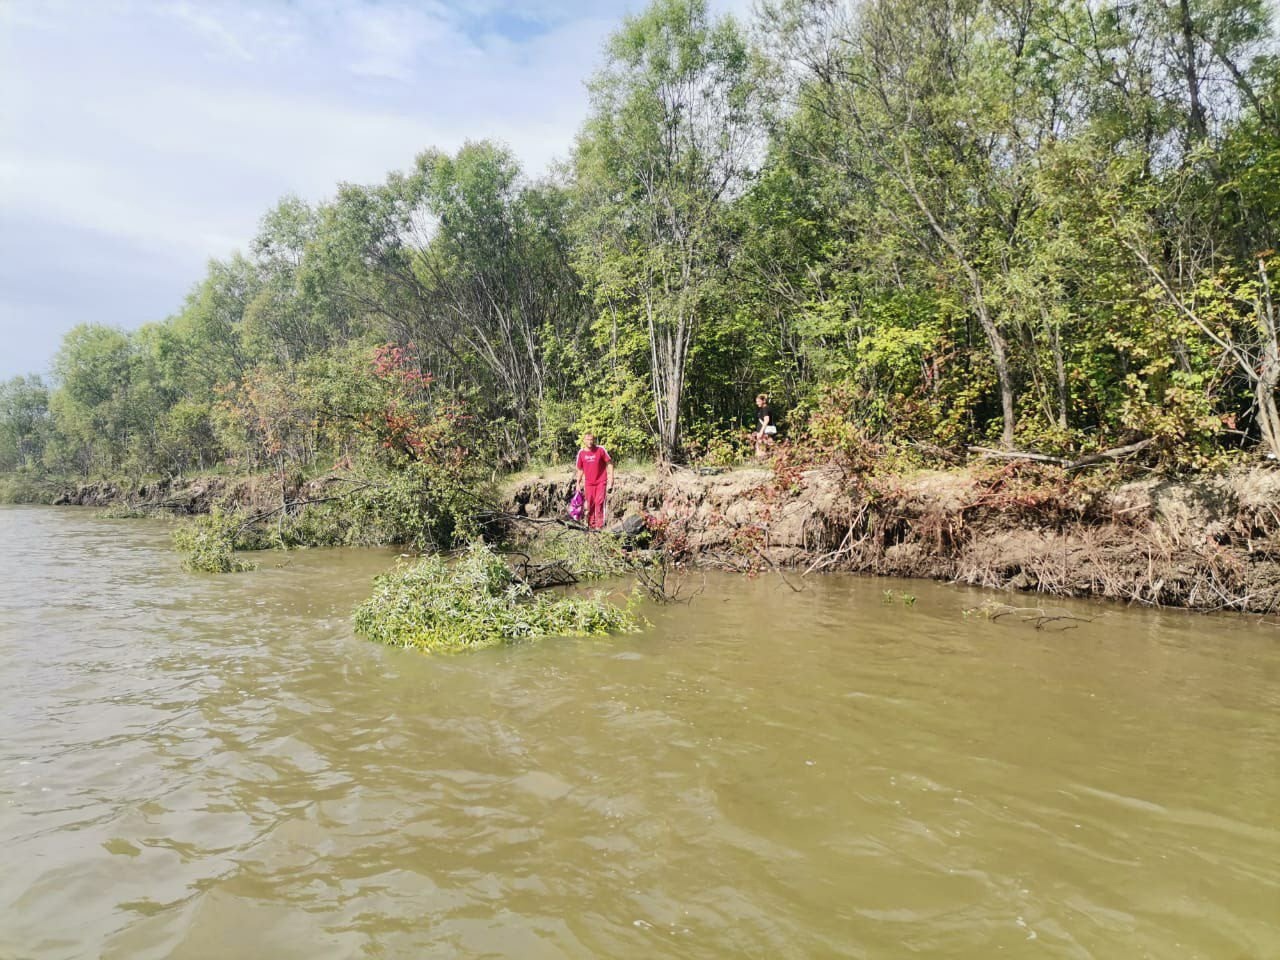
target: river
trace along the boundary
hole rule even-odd
[[[307,551],[261,555],[258,572],[213,578],[181,571],[164,522],[106,520],[76,509],[0,507],[0,958],[590,958],[1043,957],[1264,958],[1280,956],[1280,629],[1254,620],[1070,603],[1071,620],[1046,626],[965,614],[991,594],[926,583],[829,576],[794,591],[778,578],[707,577],[689,604],[645,608],[651,629],[621,638],[554,641],[441,658],[376,646],[353,636],[348,613],[394,556],[388,551]]]

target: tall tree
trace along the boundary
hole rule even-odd
[[[356,308],[378,317],[387,339],[415,343],[415,354],[448,386],[465,390],[505,439],[504,446],[513,463],[524,459],[543,427],[541,413],[553,374],[552,343],[579,340],[585,329],[585,310],[569,260],[563,194],[554,184],[527,184],[511,151],[490,142],[468,143],[453,156],[432,150],[420,155],[410,175],[395,174],[378,187],[344,187],[321,227],[314,270],[335,279],[334,285]]]
[[[0,469],[13,469],[33,466],[39,463],[50,428],[49,395],[47,387],[39,376],[17,376],[0,383]]]
[[[606,64],[590,84],[592,112],[578,140],[574,163],[581,195],[577,261],[604,316],[640,326],[647,334],[649,375],[654,399],[660,456],[669,460],[679,455],[681,411],[690,352],[739,240],[730,215],[730,202],[742,194],[760,157],[760,97],[750,50],[735,20],[710,18],[704,0],[657,0],[642,14],[628,19],[609,44]]]
[[[837,0],[799,0],[774,6],[769,14],[791,41],[784,49],[797,75],[799,97],[839,132],[816,142],[822,161],[876,199],[878,228],[899,236],[944,272],[953,275],[982,334],[998,388],[1002,443],[1014,445],[1020,383],[1011,338],[1025,307],[1011,292],[1017,284],[1016,272],[1029,253],[1025,221],[1035,201],[1032,183],[1041,148],[1067,131],[1073,101],[1058,66],[1062,61],[1048,45],[1042,5],[1002,0],[927,0],[923,3],[871,0],[853,12]]]

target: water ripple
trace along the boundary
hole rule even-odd
[[[1273,634],[1241,621],[1107,610],[1099,621],[1062,636],[961,617],[975,592],[847,578],[817,580],[802,594],[715,576],[693,605],[647,610],[654,630],[614,641],[563,641],[440,659],[370,646],[352,636],[347,615],[389,553],[306,551],[247,575],[214,579],[181,572],[162,524],[96,520],[89,512],[0,508],[0,847],[0,955],[30,957],[850,957],[1270,956],[1280,954],[1277,825],[1280,651]],[[884,588],[908,589],[919,598],[911,609],[881,603]]]

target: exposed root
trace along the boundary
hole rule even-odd
[[[655,542],[673,561],[753,574],[797,568],[801,574],[844,570],[903,577],[921,577],[1058,596],[1106,598],[1134,604],[1273,614],[1280,612],[1280,471],[1260,469],[1184,481],[1151,476],[1125,484],[1091,472],[1071,474],[1059,466],[1014,461],[964,470],[922,472],[906,477],[843,473],[837,470],[742,471],[710,477],[682,473],[665,486],[648,481],[623,488],[622,499],[640,504]],[[541,500],[556,504],[559,494],[549,490],[526,495],[519,505],[525,510]]]

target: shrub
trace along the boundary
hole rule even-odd
[[[578,580],[591,580],[624,575],[634,568],[635,562],[628,554],[624,540],[620,537],[606,532],[586,533],[576,530],[562,530],[557,534],[549,537],[544,548],[545,560],[562,563]]]
[[[255,568],[255,564],[236,557],[237,537],[242,525],[240,517],[216,509],[208,515],[197,517],[174,532],[175,547],[188,555],[183,560],[184,569],[194,572],[223,573],[248,571]]]
[[[56,498],[60,488],[59,482],[51,478],[43,477],[31,470],[19,470],[13,472],[0,474],[0,503],[9,504],[49,504]]]
[[[450,652],[554,636],[595,635],[638,630],[638,619],[630,608],[619,608],[600,597],[535,596],[529,586],[516,579],[505,563],[484,544],[475,541],[455,563],[433,554],[375,579],[374,594],[354,611],[356,631],[367,638],[390,645],[434,652]]]

